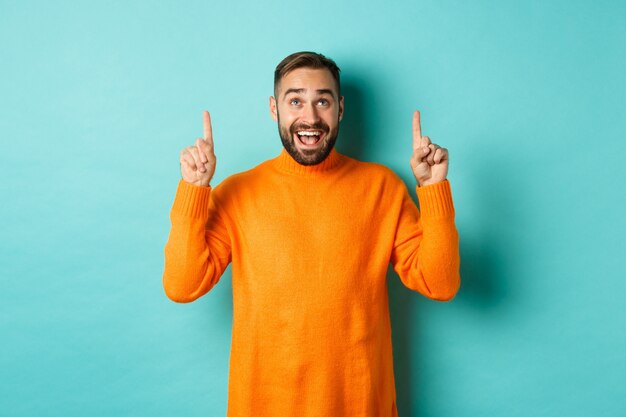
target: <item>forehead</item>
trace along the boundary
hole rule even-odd
[[[330,71],[324,68],[319,69],[305,68],[298,68],[286,74],[280,81],[278,91],[279,89],[279,94],[289,89],[305,89],[311,91],[323,89],[329,89],[336,92],[336,83]]]

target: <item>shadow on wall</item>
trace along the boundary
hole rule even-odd
[[[460,259],[461,289],[450,306],[460,312],[468,308],[475,312],[488,314],[494,318],[494,311],[498,311],[497,318],[502,319],[515,301],[514,278],[521,267],[519,257],[522,238],[521,234],[525,227],[524,208],[515,202],[511,190],[523,194],[515,176],[506,174],[516,172],[515,158],[495,155],[485,156],[484,152],[480,163],[475,169],[464,172],[468,177],[464,183],[477,186],[464,192],[478,196],[470,200],[477,202],[477,207],[461,208],[455,200],[457,216],[456,222],[460,237]],[[419,295],[404,286],[394,270],[390,267],[387,275],[390,303],[398,411],[400,416],[413,416],[428,415],[437,398],[427,398],[429,380],[424,380],[424,374],[430,375],[437,374],[437,370],[422,371],[433,365],[424,361],[423,346],[414,342],[424,339],[419,335],[424,329],[420,325],[423,314],[418,310],[422,304]],[[465,227],[459,223],[459,212],[464,209],[471,213],[464,213],[464,218],[471,219],[472,224]],[[443,357],[440,363],[447,363]]]
[[[471,306],[472,310],[492,313],[495,308],[499,308],[505,303],[512,305],[520,291],[511,287],[516,285],[515,279],[522,274],[522,253],[529,253],[525,233],[530,227],[527,216],[529,203],[533,202],[531,194],[521,181],[520,173],[524,171],[523,163],[514,155],[514,149],[507,149],[506,141],[491,141],[503,144],[499,148],[493,146],[488,149],[474,149],[477,155],[468,155],[470,159],[479,157],[480,163],[468,166],[463,175],[467,176],[466,185],[473,188],[463,191],[472,197],[473,206],[464,208],[466,212],[463,216],[469,224],[459,224],[457,207],[457,226],[460,236],[460,247],[462,288],[457,302]],[[482,143],[476,138],[468,138],[473,143]],[[504,311],[499,311],[499,317],[503,317]]]
[[[367,156],[369,152],[369,146],[372,142],[372,138],[367,137],[371,127],[367,125],[368,118],[364,115],[373,113],[364,108],[364,103],[369,102],[364,97],[363,89],[359,87],[365,83],[355,79],[347,78],[341,80],[342,90],[342,94],[344,97],[344,116],[340,125],[340,130],[336,145],[337,150],[341,153],[350,157],[360,160],[367,160]],[[373,92],[368,91],[367,94],[370,102]]]
[[[462,288],[456,300],[461,303],[471,304],[472,308],[477,310],[490,311],[495,308],[507,298],[506,277],[503,264],[504,256],[502,250],[506,246],[498,235],[486,230],[483,235],[462,235],[460,243],[461,269]]]

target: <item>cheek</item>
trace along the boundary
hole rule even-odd
[[[340,118],[340,114],[335,112],[332,112],[332,114],[330,114],[323,120],[331,127],[335,127],[338,125]]]

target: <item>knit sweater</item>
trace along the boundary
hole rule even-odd
[[[333,151],[322,163],[312,166],[299,165],[283,150],[280,155],[248,171],[231,176],[214,188],[194,186],[180,180],[171,213],[172,228],[165,248],[164,288],[168,297],[177,302],[190,302],[205,294],[217,283],[226,267],[232,262],[233,320],[228,389],[228,417],[344,417],[397,417],[386,273],[390,262],[405,286],[434,300],[450,300],[460,286],[458,236],[454,223],[454,209],[448,180],[417,189],[421,213],[411,199],[403,182],[389,169],[379,164],[360,162]]]

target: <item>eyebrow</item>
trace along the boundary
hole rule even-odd
[[[283,95],[283,97],[285,97],[290,93],[302,94],[307,90],[303,88],[288,88]],[[335,98],[335,96],[333,90],[329,89],[317,89],[316,91],[319,95],[328,94]]]

